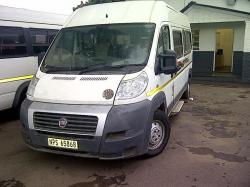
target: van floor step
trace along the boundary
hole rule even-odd
[[[184,104],[184,101],[182,100],[178,101],[177,103],[172,110],[171,114],[173,115],[179,113],[182,108]]]

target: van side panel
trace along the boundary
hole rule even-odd
[[[0,99],[0,110],[10,108],[12,107],[13,102],[15,95],[15,93],[20,85],[31,78],[34,73],[36,72],[38,65],[37,61],[37,57],[24,57],[22,58],[18,58],[0,59]]]

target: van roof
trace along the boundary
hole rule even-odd
[[[17,8],[5,6],[0,5],[0,21],[20,22],[27,23],[45,24],[52,25],[62,26],[66,20],[68,16],[67,15],[57,14],[45,12],[30,10],[25,9],[21,8]]]
[[[72,27],[84,25],[112,24],[119,23],[154,23],[158,24],[164,21],[173,22],[173,23],[187,27],[190,27],[187,17],[170,6],[164,1],[140,0],[135,1],[128,1],[116,2],[100,4],[85,6],[76,10],[71,17],[66,23],[64,27]]]

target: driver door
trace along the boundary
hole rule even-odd
[[[171,108],[172,104],[173,106],[174,94],[174,84],[172,80],[172,75],[168,75],[163,73],[160,73],[158,76],[158,80],[159,86],[163,87],[162,91],[163,90],[164,91],[166,98],[166,100],[167,108]],[[161,29],[158,41],[157,53],[157,57],[159,54],[166,53],[166,51],[171,49],[171,44],[169,26],[167,25],[163,25]],[[158,63],[158,60],[157,61]]]

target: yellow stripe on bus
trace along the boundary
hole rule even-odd
[[[0,79],[0,83],[5,83],[9,82],[18,81],[22,80],[29,79],[33,78],[33,75],[25,75],[27,76],[14,77],[12,78]]]

